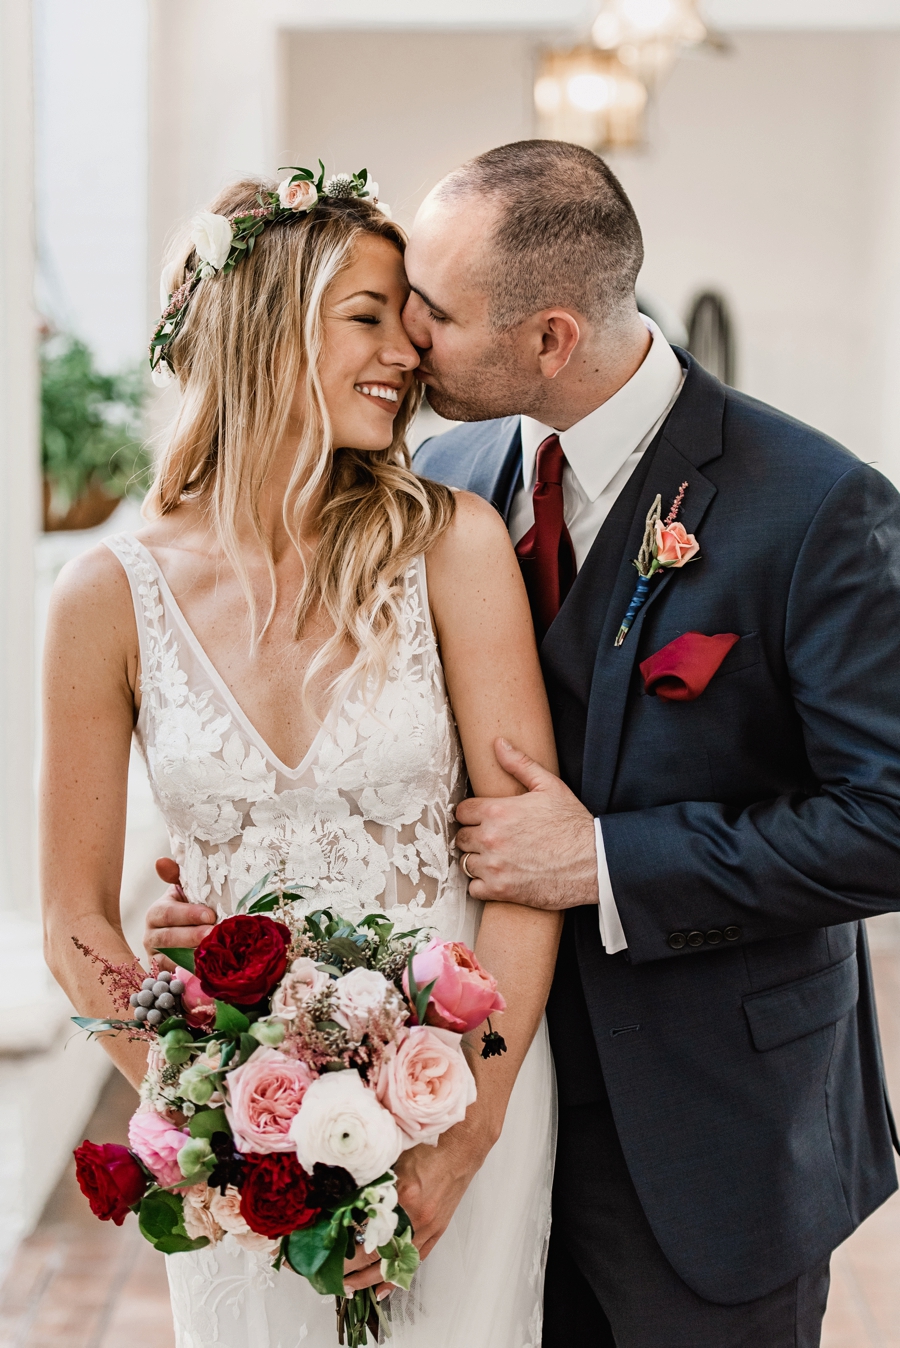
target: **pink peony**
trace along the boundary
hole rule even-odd
[[[168,1187],[183,1179],[182,1173],[177,1163],[178,1153],[187,1141],[187,1129],[179,1129],[152,1108],[142,1107],[132,1117],[129,1124],[129,1145],[151,1172],[161,1187]]]
[[[443,942],[434,938],[425,949],[413,957],[413,972],[419,989],[436,979],[426,1014],[428,1024],[462,1033],[477,1028],[488,1016],[506,1010],[505,1001],[498,991],[496,979],[482,968],[471,950],[461,942]],[[409,996],[408,973],[404,971],[403,980],[404,989]]]
[[[262,1153],[293,1150],[294,1146],[287,1133],[306,1092],[315,1077],[304,1063],[289,1058],[274,1048],[264,1047],[255,1051],[246,1063],[225,1075],[229,1102],[226,1108],[226,1115],[235,1135],[236,1146],[243,1151]]]
[[[657,520],[656,525],[657,559],[661,567],[669,568],[680,568],[695,557],[699,551],[699,544],[693,534],[687,534],[682,524],[676,522],[666,526]]]
[[[406,1148],[421,1143],[436,1145],[442,1133],[464,1119],[467,1107],[477,1098],[475,1080],[462,1051],[460,1036],[444,1029],[415,1025],[398,1049],[390,1051],[381,1064],[376,1091],[377,1098],[391,1113],[406,1137]]]
[[[180,968],[175,976],[184,984],[184,991],[181,995],[187,1023],[194,1028],[205,1030],[213,1029],[216,1012],[214,1000],[203,991],[199,977]]]

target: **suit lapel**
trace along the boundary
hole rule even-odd
[[[495,441],[488,451],[478,456],[466,485],[467,489],[481,496],[492,503],[504,519],[508,519],[516,489],[521,478],[521,419],[517,416],[506,419],[500,428]]]
[[[595,602],[589,605],[603,614],[598,633],[595,628],[589,648],[594,656],[582,775],[582,797],[593,813],[602,814],[607,808],[615,778],[627,699],[646,614],[668,585],[678,584],[679,572],[671,569],[656,580],[622,647],[615,648],[615,637],[635,587],[636,573],[632,563],[640,548],[646,515],[657,493],[661,495],[665,515],[684,480],[689,483],[679,517],[688,532],[696,532],[717,490],[699,467],[722,454],[722,422],[725,402],[723,387],[683,353],[678,353],[688,371],[684,388],[657,441],[656,449],[647,451],[648,468],[627,528],[625,545],[618,554],[615,574],[605,566],[589,579]],[[609,602],[605,605],[597,587],[612,585]],[[623,525],[621,519],[613,525],[614,539]],[[607,526],[603,526],[595,546],[599,544]],[[556,636],[552,627],[547,640]],[[614,524],[612,511],[607,524]]]

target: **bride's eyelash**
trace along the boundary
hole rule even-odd
[[[375,315],[367,314],[353,315],[353,321],[371,325],[377,325],[380,320]]]

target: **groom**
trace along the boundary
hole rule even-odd
[[[413,291],[404,316],[433,408],[466,424],[426,443],[415,458],[419,473],[484,495],[507,519],[529,589],[559,747],[562,783],[498,740],[498,757],[529,793],[506,800],[467,799],[457,810],[473,896],[568,910],[548,1016],[559,1082],[560,1126],[543,1345],[636,1348],[805,1348],[819,1343],[831,1251],[897,1187],[863,917],[900,906],[900,497],[882,476],[815,431],[720,384],[637,313],[633,287],[642,259],[641,232],[628,198],[603,161],[578,146],[532,140],[491,150],[444,179],[419,210],[406,260]],[[623,638],[649,511],[661,497],[662,568]]]

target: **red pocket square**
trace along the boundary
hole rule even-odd
[[[698,632],[687,632],[639,664],[645,691],[665,700],[684,701],[694,700],[701,695],[731,649],[741,639],[737,634],[724,633],[708,636]]]

